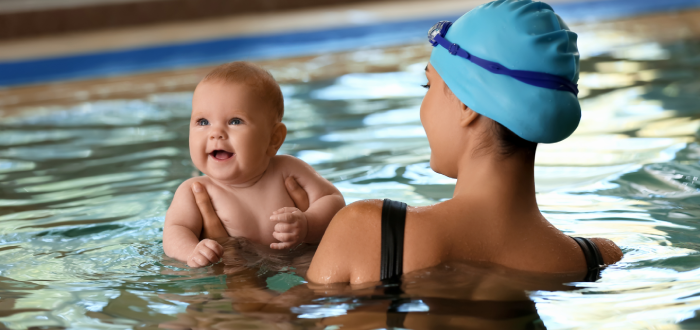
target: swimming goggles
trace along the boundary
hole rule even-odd
[[[431,28],[428,33],[428,38],[430,42],[434,47],[439,45],[447,49],[450,54],[464,58],[494,74],[500,74],[508,76],[530,85],[550,89],[566,91],[573,93],[574,95],[578,95],[578,90],[577,85],[562,77],[546,73],[520,70],[511,70],[498,63],[482,59],[468,52],[455,43],[451,43],[444,38],[452,23],[448,21],[440,21]]]

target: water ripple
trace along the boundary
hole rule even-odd
[[[3,298],[2,324],[9,328],[50,327],[97,328],[177,327],[190,328],[218,323],[231,327],[307,327],[349,325],[380,327],[386,325],[386,307],[390,302],[373,285],[359,288],[297,286],[282,294],[267,289],[265,279],[276,272],[228,273],[220,268],[192,269],[163,255],[161,239],[163,216],[178,184],[197,173],[190,160],[187,145],[191,92],[144,95],[138,99],[107,100],[64,106],[27,107],[0,118],[0,294]],[[611,238],[624,249],[624,260],[606,269],[600,282],[536,285],[506,271],[480,270],[454,264],[420,272],[407,282],[409,300],[400,305],[418,319],[442,313],[461,322],[485,321],[477,315],[465,316],[468,311],[535,311],[524,316],[530,326],[554,329],[591,329],[680,328],[696,319],[700,298],[700,146],[697,142],[700,95],[698,41],[685,40],[662,44],[617,31],[594,34],[584,31],[580,34],[582,122],[573,136],[562,143],[539,146],[535,171],[538,203],[546,217],[566,234]],[[280,151],[306,160],[341,190],[348,202],[369,198],[390,198],[425,206],[451,197],[456,182],[429,169],[430,150],[419,117],[428,47],[420,63],[400,63],[405,70],[395,72],[351,74],[328,80],[284,84],[288,138]],[[487,306],[473,295],[495,293],[507,301]],[[271,300],[270,310],[255,310]],[[449,306],[457,306],[460,312],[449,314]],[[367,323],[380,318],[384,323]]]

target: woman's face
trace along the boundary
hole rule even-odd
[[[449,89],[432,65],[428,64],[425,71],[428,82],[426,86],[428,90],[421,105],[420,112],[421,122],[425,130],[431,150],[430,165],[433,171],[456,179],[460,154],[457,147],[461,144],[463,138],[459,122],[463,104]]]

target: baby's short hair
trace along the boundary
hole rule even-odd
[[[262,99],[270,104],[275,113],[276,121],[281,121],[284,114],[284,102],[282,93],[278,84],[270,73],[256,64],[244,61],[237,61],[235,62],[227,63],[216,67],[203,78],[201,82],[212,81],[220,81],[234,83],[244,83],[256,90],[258,94]]]

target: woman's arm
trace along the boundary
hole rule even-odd
[[[199,236],[202,231],[202,218],[199,213],[195,204],[195,200],[191,191],[193,180],[188,180],[178,187],[172,202],[166,214],[163,232],[163,248],[166,255],[181,261],[185,262],[191,267],[201,267],[218,262],[222,255],[223,251],[222,247],[215,241],[207,240],[200,241]],[[195,187],[201,184],[194,182]]]
[[[306,277],[310,282],[322,284],[348,282],[355,284],[378,281],[380,276],[381,218],[382,200],[362,200],[349,205],[342,209],[334,216],[326,230],[312,261]],[[295,203],[303,202],[306,198],[306,192],[297,184],[288,179],[287,190]]]
[[[199,210],[199,214],[202,218],[201,239],[207,238],[211,239],[223,237],[229,237],[214,209],[207,191],[198,183],[192,185],[192,193],[196,204]],[[285,186],[296,207],[303,212],[307,210],[309,206],[309,198],[307,192],[298,184],[294,178],[290,176],[285,181]]]
[[[330,221],[337,212],[346,205],[342,195],[336,187],[320,175],[308,164],[294,157],[285,155],[276,157],[280,165],[282,166],[286,184],[294,184],[288,179],[292,178],[303,191],[307,194],[309,206],[307,210],[303,212],[307,221],[307,232],[304,242],[311,243],[319,242],[323,236]]]
[[[199,242],[199,237],[202,219],[195,205],[195,201],[190,191],[192,182],[193,181],[189,180],[182,183],[176,191],[172,201],[166,213],[163,231],[163,247],[165,254],[180,261],[187,262],[187,258]]]
[[[321,241],[307,274],[309,281],[317,283],[336,283],[340,282],[361,283],[379,281],[381,216],[382,201],[378,200],[366,200],[354,203],[340,210],[332,220]],[[205,189],[193,194],[201,214],[204,218],[203,223],[205,227],[220,220],[214,211]],[[293,179],[288,179],[284,182],[288,192],[297,207],[302,206],[308,202],[309,198],[307,192]]]
[[[192,185],[192,192],[195,198],[195,201],[202,217],[202,225],[200,237],[203,238],[213,239],[230,237],[217,215],[214,209],[209,196],[205,188],[199,182],[194,182]]]

